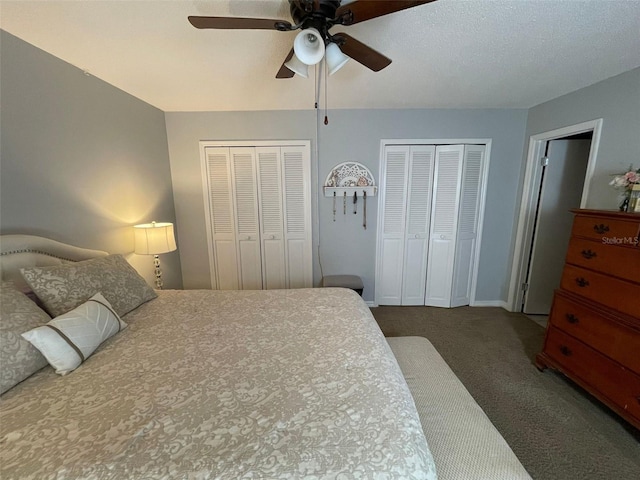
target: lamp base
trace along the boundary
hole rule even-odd
[[[154,271],[155,275],[155,279],[156,289],[160,290],[163,289],[162,270],[161,272],[159,257],[158,255],[154,255],[154,263],[155,269]]]

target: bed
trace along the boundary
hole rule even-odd
[[[8,389],[0,398],[0,478],[7,479],[327,479],[436,479],[435,467],[411,395],[395,358],[365,303],[353,291],[333,288],[261,291],[160,291],[141,301],[135,280],[110,274],[107,253],[75,248],[38,237],[7,235],[0,237],[0,264],[5,292],[35,289],[40,302],[56,316],[71,304],[51,302],[47,295],[66,289],[73,302],[84,302],[72,312],[89,303],[87,294],[77,292],[102,286],[113,315],[132,306],[121,307],[122,297],[133,295],[140,304],[121,316],[122,326],[71,372],[61,376],[48,365]],[[26,284],[17,272],[26,265],[25,275],[37,272],[41,277]],[[70,289],[61,273],[73,278]],[[51,320],[40,315],[40,323]],[[98,261],[99,269],[88,268]]]

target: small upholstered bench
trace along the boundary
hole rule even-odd
[[[427,442],[433,455],[439,480],[532,480],[529,475],[504,439],[483,411],[430,342],[422,337],[394,337],[386,339],[397,360],[413,396]]]
[[[351,289],[355,291],[361,296],[363,292],[363,284],[362,280],[359,276],[353,275],[330,275],[322,277],[321,287],[339,287]]]

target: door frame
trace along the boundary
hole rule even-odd
[[[544,155],[544,150],[547,142],[582,133],[592,131],[592,138],[580,205],[580,209],[586,206],[591,182],[595,169],[602,128],[603,118],[596,119],[530,136],[525,169],[525,173],[518,220],[507,306],[509,311],[520,312],[524,292],[521,286],[526,282],[527,268],[530,258],[530,247],[532,239],[536,214],[536,207],[539,195],[539,186],[536,181],[539,177],[542,168],[540,160]]]
[[[378,184],[381,190],[383,186],[384,176],[383,166],[384,158],[384,150],[386,146],[397,145],[406,145],[410,146],[419,145],[445,145],[468,144],[485,145],[485,155],[481,179],[481,185],[479,197],[479,207],[476,248],[474,253],[474,257],[471,288],[470,295],[470,306],[482,305],[476,302],[477,279],[484,219],[487,186],[491,152],[492,138],[437,138],[435,139],[381,139],[380,144]],[[383,205],[379,202],[377,215],[376,252],[375,284],[378,284],[379,267],[378,267],[380,251],[380,230],[381,226]],[[374,290],[374,299],[377,297]]]

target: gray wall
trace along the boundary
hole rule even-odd
[[[312,152],[314,231],[314,279],[317,285],[320,275],[316,245],[319,233],[321,260],[324,274],[354,273],[361,276],[365,284],[364,299],[370,301],[374,299],[375,259],[378,197],[368,199],[368,229],[363,230],[361,214],[343,216],[340,212],[333,223],[332,200],[317,195],[330,168],[344,161],[357,161],[366,165],[378,180],[381,139],[440,139],[489,138],[493,139],[476,300],[489,302],[504,301],[507,297],[510,266],[509,249],[514,228],[513,224],[527,110],[337,110],[329,112],[329,126],[320,123],[318,140],[319,150],[319,164],[315,154],[316,120],[314,111],[172,113],[166,113],[166,121],[177,218],[179,223],[184,288],[210,288],[199,145],[200,140],[252,140],[303,139],[312,140]],[[315,217],[315,201],[319,207],[319,219]]]
[[[178,219],[178,233],[181,239],[181,260],[184,289],[211,288],[209,262],[204,209],[203,182],[201,171],[199,143],[202,140],[309,140],[315,136],[314,111],[284,111],[282,112],[216,112],[194,113],[165,113],[175,203],[176,215]],[[314,210],[318,197],[312,191],[312,207]],[[314,245],[317,244],[317,230],[314,225]],[[316,143],[312,142],[312,162],[315,162],[313,152]],[[315,163],[312,163],[312,175],[315,170]]]
[[[1,63],[0,97],[1,101],[0,230],[3,234],[22,233],[41,235],[78,246],[126,254],[128,260],[152,283],[153,277],[152,257],[133,255],[133,224],[155,220],[176,222],[163,112],[94,77],[84,75],[82,71],[3,31],[0,38]],[[182,287],[179,253],[175,252],[161,256],[166,287]]]
[[[533,135],[599,118],[603,119],[602,132],[596,162],[596,166],[590,187],[587,202],[587,208],[602,209],[615,209],[619,203],[618,192],[608,185],[612,174],[626,171],[631,163],[636,169],[640,167],[640,67],[534,107],[529,110],[527,122],[526,139]],[[523,152],[523,166],[526,161],[528,140]]]
[[[618,195],[608,184],[610,175],[640,162],[640,68],[526,110],[330,110],[330,125],[319,125],[319,163],[316,157],[316,113],[312,111],[165,113],[3,32],[1,39],[1,101],[0,229],[3,233],[24,232],[44,235],[81,246],[129,254],[133,248],[132,224],[154,220],[176,222],[180,251],[162,256],[166,286],[187,288],[210,287],[198,142],[202,140],[258,140],[303,139],[312,141],[315,281],[319,282],[318,242],[324,274],[356,273],[365,280],[365,299],[372,300],[374,291],[377,196],[368,202],[368,230],[362,230],[361,215],[339,215],[332,221],[332,200],[317,195],[328,171],[338,163],[355,160],[367,165],[378,179],[380,139],[489,138],[493,139],[477,296],[478,301],[504,301],[507,297],[514,231],[528,141],[532,135],[597,118],[604,118],[597,163],[588,201],[590,208],[616,208]],[[148,257],[128,255],[129,260],[151,281],[151,262]]]

